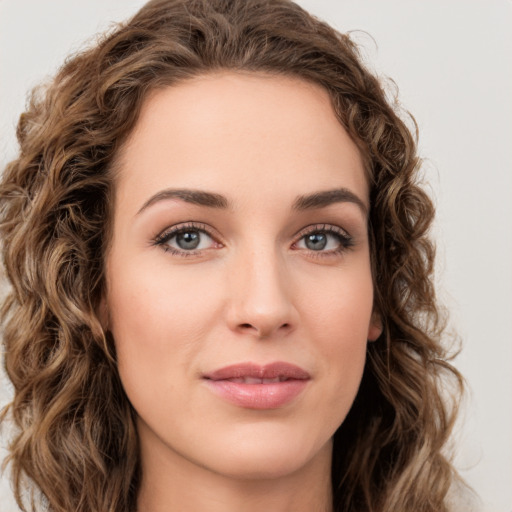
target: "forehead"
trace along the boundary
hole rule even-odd
[[[361,155],[334,113],[327,91],[318,85],[293,77],[249,73],[219,72],[153,91],[144,103],[137,123],[120,154],[119,161],[118,190],[142,205],[144,197],[166,187],[208,189],[228,196],[242,192],[268,194],[276,190],[287,191],[294,197],[314,190],[341,187],[349,188],[366,200],[368,192]]]

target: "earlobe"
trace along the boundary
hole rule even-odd
[[[106,298],[103,296],[100,301],[99,306],[97,312],[98,318],[105,333],[108,330],[109,326],[108,306]]]
[[[377,340],[380,336],[382,334],[383,328],[381,317],[377,312],[373,312],[371,318],[367,337],[368,341],[373,342]]]

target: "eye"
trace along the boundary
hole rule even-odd
[[[158,236],[155,240],[155,245],[161,246],[166,250],[179,255],[191,255],[203,250],[215,247],[219,245],[206,230],[204,225],[199,226],[192,224],[187,225],[182,225],[174,226]]]
[[[342,251],[352,246],[354,241],[352,239],[347,233],[335,226],[329,226],[324,225],[306,228],[306,231],[295,245],[296,249],[303,249],[316,252],[337,253]]]

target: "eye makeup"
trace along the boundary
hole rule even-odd
[[[192,221],[184,223],[180,223],[165,230],[154,239],[153,244],[174,255],[183,257],[196,256],[206,250],[220,248],[224,245],[217,241],[210,227],[203,223]]]
[[[179,257],[197,256],[208,250],[225,247],[213,232],[212,228],[206,224],[193,221],[189,221],[172,226],[161,233],[153,240],[152,245],[160,247],[167,252]],[[354,246],[354,240],[347,232],[338,226],[323,223],[311,225],[300,230],[291,246],[291,250],[306,251],[315,257],[331,257],[347,251]]]

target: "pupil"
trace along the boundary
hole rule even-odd
[[[200,239],[199,233],[195,231],[188,231],[190,232],[185,232],[178,234],[176,238],[176,242],[181,249],[195,249],[199,245]]]
[[[307,236],[305,242],[308,249],[315,250],[320,250],[324,249],[327,243],[327,236],[323,233],[315,233]]]

